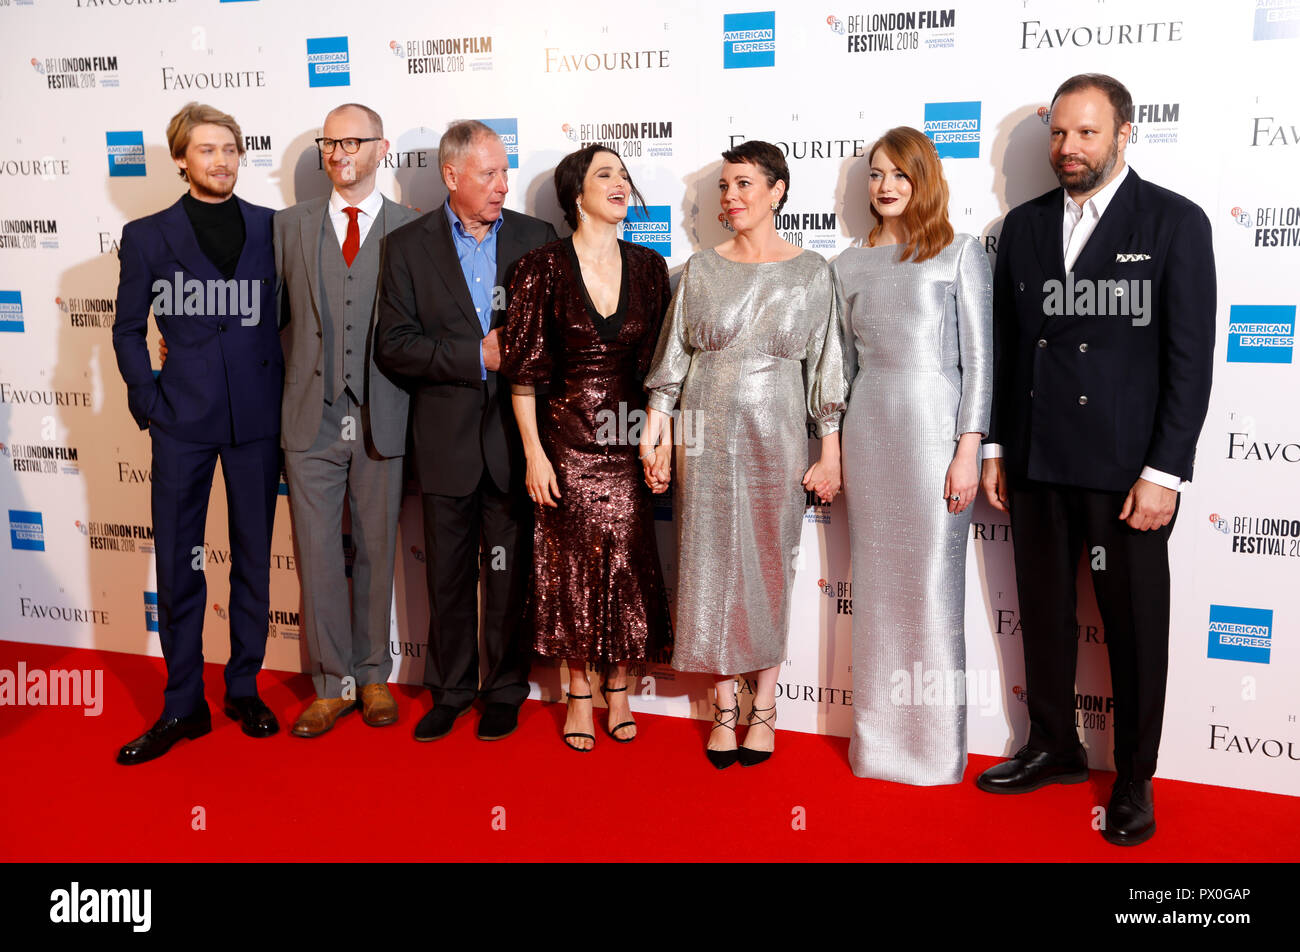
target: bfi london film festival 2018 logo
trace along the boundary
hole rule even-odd
[[[846,52],[854,54],[943,49],[955,49],[957,38],[957,16],[955,8],[934,9],[875,11],[851,14],[843,19],[833,15],[826,17],[827,26],[835,34],[844,38]]]
[[[408,75],[435,76],[441,74],[488,71],[493,70],[493,35],[466,35],[464,36],[430,37],[411,40],[390,40],[388,47],[394,56],[404,62]]]
[[[560,128],[565,137],[579,149],[597,143],[624,158],[669,157],[673,156],[673,122],[660,120],[624,120],[604,121],[594,120],[577,123],[566,122]]]
[[[1287,559],[1292,558],[1300,559],[1300,519],[1284,515],[1237,514],[1230,515],[1212,512],[1207,519],[1213,530],[1230,540],[1229,547],[1232,553],[1240,555]]]
[[[1231,218],[1241,227],[1252,233],[1254,248],[1282,248],[1293,249],[1300,246],[1300,205],[1287,206],[1256,206],[1254,212],[1240,206],[1234,206],[1230,211]]]

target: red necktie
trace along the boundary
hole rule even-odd
[[[345,238],[342,248],[342,253],[346,263],[350,267],[359,250],[360,244],[360,238],[358,221],[359,207],[349,206],[342,209],[349,219]]]

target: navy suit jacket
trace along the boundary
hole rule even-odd
[[[113,340],[118,366],[127,385],[129,410],[142,430],[151,424],[176,439],[193,442],[249,441],[279,435],[283,361],[277,323],[275,265],[272,242],[272,209],[250,204],[237,197],[247,233],[231,285],[201,250],[181,201],[155,214],[130,222],[124,227],[119,252],[120,272]],[[161,373],[155,380],[146,343],[147,323],[151,309],[169,350]]]
[[[1007,215],[999,241],[994,281],[995,392],[989,442],[1002,444],[1010,480],[1037,480],[1105,491],[1128,492],[1145,466],[1190,480],[1196,443],[1208,408],[1215,338],[1216,282],[1210,223],[1204,212],[1187,198],[1143,180],[1131,168],[1074,264],[1072,297],[1062,249],[1063,190],[1059,188],[1020,205]],[[1079,295],[1087,282],[1107,300],[1108,315],[1080,315]],[[1127,293],[1131,312],[1135,287],[1143,297],[1144,314],[1115,314]],[[1073,314],[1053,313],[1069,298]],[[1064,290],[1053,303],[1051,282]]]

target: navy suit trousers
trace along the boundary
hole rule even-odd
[[[226,691],[232,698],[256,695],[256,676],[263,662],[268,626],[271,540],[279,478],[279,434],[238,444],[179,441],[152,425],[152,514],[155,537],[160,641],[167,668],[164,716],[188,716],[203,704],[203,626],[207,608],[204,532],[216,461],[220,459],[225,482],[230,538],[230,593],[226,610],[230,634],[230,658],[225,669]]]

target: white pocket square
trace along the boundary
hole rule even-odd
[[[1117,253],[1115,258],[1116,262],[1130,262],[1151,260],[1150,254],[1136,253]]]

